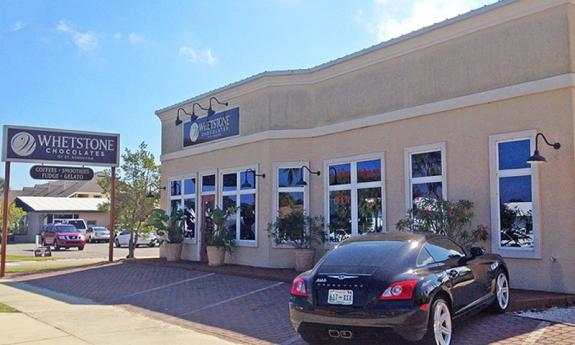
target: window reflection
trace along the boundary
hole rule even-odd
[[[255,214],[256,216],[255,207],[255,194],[244,194],[240,196],[240,240],[255,240],[255,220],[256,222]]]
[[[188,194],[187,195],[196,193],[196,187],[195,178],[191,178],[189,179],[185,179],[184,182],[184,194]]]
[[[334,185],[351,184],[351,164],[347,163],[343,164],[331,165],[329,167],[329,184]]]
[[[371,160],[369,161],[357,162],[357,183],[368,182],[375,182],[381,180],[381,160]]]
[[[236,237],[236,228],[237,210],[233,213],[229,215],[229,216],[226,220],[225,224],[226,230],[235,237]],[[223,204],[222,206],[224,210],[228,210],[236,207],[236,201],[237,199],[236,195],[225,195],[227,196],[223,196]]]
[[[233,174],[224,174],[223,177],[223,191],[235,191],[237,188],[237,177],[236,173],[231,173]]]
[[[215,192],[215,175],[208,175],[202,177],[202,192]]]
[[[414,154],[411,156],[412,170],[412,177],[415,178],[419,177],[438,176],[442,174],[441,151],[433,151],[435,152],[430,152]]]
[[[499,179],[500,200],[500,223],[501,239],[500,243],[501,247],[522,247],[533,248],[533,209],[531,183],[531,176],[503,177]]]
[[[304,212],[304,192],[278,192],[279,201],[278,199],[279,208],[278,212],[280,217],[287,215],[294,211]]]
[[[414,205],[416,205],[418,200],[422,198],[429,198],[442,199],[442,182],[433,182],[435,183],[430,183],[412,184],[412,190],[413,194],[412,198],[414,202]]]
[[[499,155],[498,160],[499,168],[500,170],[529,168],[531,167],[527,161],[530,156],[530,140],[520,140],[518,141],[502,142],[498,144]]]
[[[196,207],[194,198],[189,198],[184,200],[184,210],[185,220],[184,237],[191,239],[195,237],[196,215]]]
[[[245,171],[240,173],[241,186],[240,186],[242,190],[251,189],[255,189],[256,185],[256,179],[255,172],[245,172]]]
[[[330,211],[329,220],[329,237],[331,242],[339,242],[350,237],[352,232],[351,225],[351,190],[344,190],[342,191],[331,191],[329,194],[329,207]]]
[[[381,232],[383,226],[382,209],[381,188],[358,189],[358,233],[363,234],[371,232]]]
[[[179,180],[175,181],[172,181],[171,184],[171,195],[174,196],[181,195],[181,181]]]

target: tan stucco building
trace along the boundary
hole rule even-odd
[[[507,258],[513,287],[575,293],[575,218],[572,211],[575,204],[575,0],[518,0],[503,1],[310,69],[266,72],[157,111],[162,123],[162,181],[167,188],[161,199],[165,208],[184,206],[193,214],[202,215],[207,204],[237,205],[241,214],[228,225],[237,228],[238,247],[227,260],[232,263],[270,267],[294,267],[293,249],[274,246],[265,229],[281,207],[303,206],[311,215],[323,216],[330,225],[330,241],[371,231],[395,231],[395,225],[419,196],[436,196],[451,200],[466,199],[474,202],[475,224],[488,224],[491,236],[485,246]],[[228,108],[213,102],[216,111],[228,110],[239,117],[238,134],[226,128],[231,136],[218,139],[218,126],[234,126],[223,120],[195,127],[178,107],[190,112],[195,101],[206,107],[211,96],[229,103]],[[533,152],[538,131],[562,145],[558,151],[540,141],[540,151],[548,162],[537,166],[525,163]],[[182,258],[189,260],[200,260],[201,233],[189,228]],[[187,226],[201,229],[202,216]],[[245,170],[252,169],[267,176],[256,178]],[[320,176],[309,174],[302,166],[321,172]],[[307,186],[296,183],[302,173]],[[185,124],[174,125],[178,114]]]

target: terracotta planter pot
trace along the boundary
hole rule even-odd
[[[208,265],[211,266],[220,266],[224,265],[225,259],[225,248],[223,247],[207,246]]]
[[[182,243],[164,243],[165,249],[165,256],[167,261],[176,261],[180,260],[181,256],[182,248]]]
[[[313,267],[314,261],[315,251],[312,249],[295,249],[295,270],[299,272],[305,271],[310,269]]]

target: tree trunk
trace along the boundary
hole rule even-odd
[[[135,249],[137,241],[137,234],[136,237],[133,231],[131,231],[130,234],[130,238],[128,248],[128,253],[127,258],[134,258],[135,256]]]

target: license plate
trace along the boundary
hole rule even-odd
[[[345,305],[352,305],[353,303],[353,290],[329,290],[328,293],[328,304]]]

